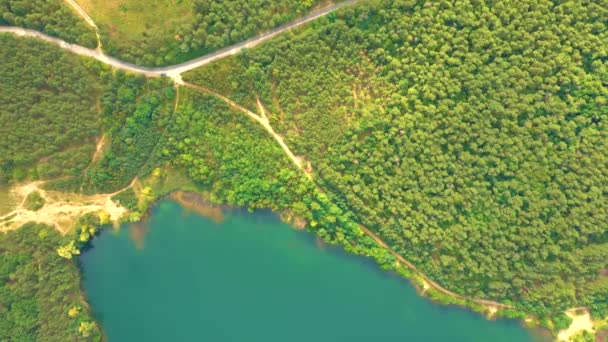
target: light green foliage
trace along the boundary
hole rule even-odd
[[[96,329],[97,329],[97,324],[96,326],[95,322],[81,322],[79,327],[79,331],[83,337],[90,337],[92,332]]]
[[[75,242],[76,241],[72,240],[66,244],[58,248],[57,249],[57,254],[63,258],[68,259],[72,259],[74,255],[78,255],[80,254],[80,250],[75,246]]]
[[[570,338],[569,342],[593,342],[597,341],[594,335],[588,331],[584,331]]]
[[[24,204],[24,206],[27,210],[36,211],[40,209],[44,206],[45,201],[43,197],[41,196],[39,192],[31,192],[26,198]]]
[[[129,221],[134,223],[140,221],[142,217],[142,214],[138,212],[134,211],[135,212],[131,212],[131,214],[129,216]]]
[[[302,175],[292,167],[281,149],[265,131],[244,114],[231,109],[223,102],[212,97],[197,94],[189,89],[183,92],[180,108],[169,130],[169,149],[164,153],[173,156],[174,162],[185,167],[194,180],[209,187],[217,201],[225,202],[236,205],[266,208],[282,209],[296,199],[309,195],[312,188],[301,181]]]
[[[541,1],[458,2],[379,1],[348,9],[322,20],[294,37],[279,39],[234,59],[186,75],[186,79],[212,88],[216,79],[226,95],[247,100],[246,92],[257,94],[271,111],[271,123],[297,152],[311,159],[321,187],[332,194],[334,203],[356,215],[356,220],[373,229],[396,250],[442,284],[464,295],[514,302],[527,313],[556,314],[571,306],[587,305],[606,313],[606,278],[598,274],[608,266],[607,210],[603,195],[608,189],[608,128],[606,99],[608,94],[608,33],[605,20],[608,7],[597,3]]]
[[[87,307],[80,286],[80,277],[78,268],[74,260],[67,260],[58,256],[55,250],[57,246],[65,244],[70,237],[62,237],[50,227],[29,224],[19,229],[0,235],[0,341],[79,341],[83,340],[79,331],[80,321],[93,321],[88,310],[81,310],[75,318],[67,314],[68,308]],[[89,332],[91,341],[101,341],[100,330],[94,327]]]
[[[99,224],[101,225],[105,225],[110,223],[110,216],[107,212],[103,211],[99,211],[98,214]]]
[[[572,319],[568,316],[567,315],[562,313],[562,314],[557,315],[552,319],[554,330],[554,331],[558,331],[566,329],[571,325],[572,321]]]
[[[94,226],[87,224],[82,224],[84,225],[80,225],[79,230],[78,239],[81,244],[89,242],[92,237],[94,237],[97,232],[97,230]],[[101,225],[101,221],[100,219],[100,223]]]
[[[0,62],[3,66],[0,70],[0,167],[0,182],[29,178],[50,178],[77,174],[87,166],[94,151],[94,141],[100,130],[100,117],[96,107],[99,82],[94,75],[79,58],[40,41],[19,39],[12,36],[1,34],[0,39]]]
[[[80,307],[76,306],[70,308],[68,312],[68,316],[72,318],[73,318],[79,315],[81,311]]]
[[[86,26],[85,22],[74,14],[65,1],[59,0],[0,0],[0,25],[6,25],[19,26],[40,31],[59,38],[91,48],[96,47],[97,41],[93,29]]]

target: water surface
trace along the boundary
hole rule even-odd
[[[84,286],[93,310],[104,330],[109,342],[130,341],[208,341],[301,342],[437,341],[460,341],[501,342],[536,341],[531,332],[513,321],[487,321],[480,316],[463,309],[436,305],[418,295],[408,282],[381,270],[366,259],[346,254],[335,248],[320,246],[310,234],[292,229],[269,213],[249,214],[243,211],[227,211],[224,222],[218,223],[196,214],[188,214],[175,202],[163,201],[154,209],[143,235],[141,226],[124,226],[119,232],[107,232],[94,240],[92,249],[82,255]]]

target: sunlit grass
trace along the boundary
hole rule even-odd
[[[99,27],[107,27],[112,38],[123,40],[128,44],[128,41],[139,39],[144,32],[159,32],[156,30],[160,28],[169,29],[186,21],[193,16],[193,5],[191,0],[177,0],[149,1],[145,2],[140,0],[77,0],[78,3],[96,23]]]

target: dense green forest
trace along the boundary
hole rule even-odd
[[[19,26],[40,31],[67,41],[88,47],[93,48],[97,46],[97,40],[94,32],[92,28],[87,27],[84,21],[77,17],[63,0],[0,0],[0,25],[6,25]]]
[[[95,73],[85,66],[82,59],[50,45],[25,40],[2,34],[0,38],[0,60],[3,66],[0,70],[0,123],[0,183],[15,180],[46,178],[46,179],[78,174],[90,163],[95,147],[95,138],[101,135],[100,118],[96,102],[101,90]]]
[[[297,152],[311,159],[320,186],[337,196],[336,203],[356,216],[356,220],[378,233],[396,250],[448,288],[471,296],[513,302],[526,311],[544,315],[575,306],[590,306],[598,318],[608,314],[608,282],[604,274],[608,264],[605,196],[608,190],[607,175],[608,54],[607,7],[597,3],[541,1],[520,1],[516,4],[442,1],[422,4],[412,1],[381,1],[358,6],[321,20],[294,37],[283,37],[244,54],[189,73],[184,79],[214,88],[254,108],[251,93],[259,95],[272,114],[271,123]]]
[[[519,0],[509,2],[380,0],[345,9],[257,48],[186,74],[183,79],[214,89],[256,112],[256,96],[264,103],[272,126],[296,154],[311,162],[314,183],[297,170],[274,140],[258,124],[217,98],[183,86],[177,90],[167,79],[150,79],[109,70],[44,44],[0,35],[0,63],[0,97],[0,177],[1,182],[59,178],[49,188],[90,193],[114,192],[164,166],[185,170],[212,201],[254,208],[270,208],[304,220],[309,230],[349,251],[375,258],[384,268],[395,268],[395,259],[360,230],[359,223],[375,232],[395,250],[440,284],[460,294],[512,303],[525,312],[553,318],[568,307],[587,306],[597,318],[608,315],[608,217],[604,199],[608,191],[608,27],[607,2],[572,2]],[[0,340],[19,335],[22,339],[73,340],[81,327],[96,337],[78,288],[77,268],[71,261],[59,258],[56,249],[71,257],[74,243],[43,227],[31,225],[0,237],[1,290]],[[178,45],[149,40],[112,51],[124,58],[146,64],[164,64],[256,34],[253,28],[270,28],[293,17],[270,19],[280,9],[294,16],[313,5],[303,2],[248,3],[199,1],[196,26],[188,38],[180,33]],[[132,210],[138,209],[137,193],[132,188],[114,197]],[[91,163],[96,139],[105,133],[108,143],[98,161]],[[33,277],[46,279],[68,294],[57,297]],[[75,321],[66,313],[75,305],[79,307]],[[10,9],[23,17],[37,6],[21,11]],[[32,208],[45,205],[33,197]],[[218,11],[232,14],[217,18]]]
[[[109,151],[105,153],[102,159],[88,170],[81,185],[88,192],[112,192],[127,186],[135,176],[150,173],[156,164],[163,140],[162,133],[165,125],[172,120],[173,102],[175,91],[171,82],[163,79],[148,80],[142,76],[129,76],[121,72],[117,72],[113,74],[106,74],[102,78],[106,87],[102,100],[104,130],[110,137],[111,143]]]
[[[176,164],[186,167],[191,178],[209,187],[217,202],[264,208],[284,209],[292,201],[310,195],[311,188],[301,181],[302,175],[290,165],[282,150],[267,133],[243,114],[232,109],[222,101],[208,95],[200,94],[190,89],[183,89],[181,96],[181,103],[169,130],[169,144],[164,153],[174,159]]]
[[[185,168],[192,179],[199,184],[211,201],[217,203],[246,206],[250,209],[269,208],[284,213],[284,219],[302,218],[310,229],[322,237],[326,242],[340,244],[351,252],[373,257],[386,269],[394,266],[394,258],[361,231],[350,215],[333,203],[331,196],[320,191],[294,166],[271,136],[243,113],[230,108],[226,103],[214,97],[189,89],[183,89],[181,96],[179,110],[175,113],[173,123],[167,128],[168,138],[163,153],[174,166]]]
[[[57,248],[66,243],[69,238],[62,237],[52,228],[41,225],[29,224],[15,231],[0,234],[0,341],[101,341],[100,332],[88,310],[88,306],[80,287],[80,273],[75,260],[66,260],[57,254]]]
[[[108,7],[112,4],[91,4],[90,9],[91,15],[99,27],[104,47],[108,54],[142,65],[160,66],[174,64],[249,38],[256,34],[288,22],[304,14],[316,5],[324,2],[315,0],[263,0],[241,1],[195,0],[182,0],[170,5],[150,6],[134,1],[128,1],[117,9],[112,7],[111,14]],[[131,16],[142,16],[141,20],[146,20],[146,27],[139,28],[138,22],[132,22]],[[148,11],[154,11],[155,6],[160,12],[153,18],[143,17]],[[172,25],[165,25],[166,20],[170,21]],[[166,13],[170,13],[171,17],[166,19]]]

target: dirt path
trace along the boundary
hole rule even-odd
[[[97,39],[97,50],[101,51],[102,44],[101,39],[99,32],[99,30],[97,26],[90,16],[80,7],[80,5],[73,0],[65,0],[77,13],[77,14],[85,20],[89,26],[93,27],[95,31]]]
[[[266,131],[276,140],[287,155],[296,166],[305,174],[308,179],[312,180],[311,174],[305,170],[300,159],[296,156],[284,142],[282,137],[276,133],[270,124],[264,112],[262,110],[262,116],[257,115],[248,109],[238,104],[226,97],[207,88],[189,83],[184,83],[184,86],[203,92],[218,98],[225,102],[232,107],[246,114],[263,126]]]
[[[97,29],[97,25],[95,23],[81,7],[73,0],[65,0],[68,4],[74,8],[78,14],[80,16],[92,27],[96,29]]]
[[[482,299],[478,299],[464,296],[458,294],[443,287],[429,278],[412,263],[394,251],[381,239],[374,233],[367,228],[360,225],[360,227],[366,235],[370,236],[377,244],[385,249],[401,262],[409,267],[413,271],[417,273],[424,281],[427,286],[424,291],[428,290],[428,287],[433,288],[451,297],[477,303],[488,307],[490,311],[495,313],[497,308],[508,309],[514,309],[515,307],[511,305],[501,303],[494,301]]]
[[[28,37],[40,39],[56,45],[73,53],[84,56],[96,59],[115,68],[145,75],[149,77],[153,77],[166,76],[172,78],[176,84],[183,84],[181,74],[212,62],[238,53],[244,49],[254,47],[284,32],[303,25],[316,19],[326,15],[343,7],[356,3],[361,0],[348,0],[339,3],[330,5],[313,11],[305,16],[244,41],[218,50],[212,53],[173,66],[154,68],[138,66],[134,64],[122,61],[116,58],[105,55],[101,50],[101,42],[96,50],[89,49],[75,44],[71,44],[59,39],[34,30],[25,29],[20,27],[4,26],[0,26],[0,33],[8,33],[23,37]],[[89,24],[97,28],[94,22],[78,4],[72,0],[66,0]]]
[[[382,239],[366,227],[360,226],[363,232],[370,237],[380,246],[385,249],[401,262],[419,275],[423,279],[425,286],[423,291],[427,292],[428,288],[433,288],[447,295],[455,298],[473,302],[486,306],[491,314],[495,314],[498,309],[514,309],[514,306],[490,300],[472,298],[460,295],[443,287],[429,278],[412,263],[396,252],[391,249]],[[263,126],[279,143],[285,152],[292,161],[306,176],[310,180],[314,182],[310,173],[303,167],[300,159],[295,156],[279,135],[275,133],[269,122],[261,102],[257,98],[257,103],[261,116],[254,113],[224,96],[216,92],[204,87],[184,82],[184,86],[209,94],[222,100],[234,108],[245,113]]]
[[[98,35],[99,45],[97,50],[88,49],[36,31],[15,27],[0,26],[0,33],[8,33],[23,37],[32,37],[46,41],[76,54],[93,58],[113,67],[151,77],[167,76],[172,78],[176,84],[186,86],[214,96],[224,101],[234,108],[245,113],[264,127],[280,145],[292,162],[312,181],[312,176],[302,165],[301,159],[297,158],[271,126],[260,103],[261,116],[254,113],[222,95],[200,86],[185,83],[181,78],[181,74],[212,62],[238,53],[244,49],[253,47],[284,32],[302,25],[332,12],[338,9],[355,3],[360,0],[348,0],[340,3],[335,4],[316,10],[305,16],[290,23],[283,25],[237,44],[223,48],[213,53],[179,64],[167,67],[157,68],[142,67],[107,56],[101,50],[101,42]],[[15,221],[24,222],[28,220],[52,224],[63,232],[58,226],[61,216],[77,217],[83,213],[104,210],[111,214],[113,219],[119,217],[127,210],[118,206],[110,199],[114,194],[88,196],[82,200],[88,204],[81,203],[77,205],[69,202],[52,201],[36,212],[29,212],[20,207],[7,215],[0,217],[0,221],[15,214],[9,227],[18,227]],[[420,271],[410,262],[395,252],[377,236],[367,228],[362,226],[362,230],[382,247],[386,249],[401,262],[421,276],[428,285],[447,295],[460,299],[471,301],[488,307],[491,311],[497,308],[513,308],[513,306],[488,300],[470,298],[462,296],[444,288],[430,279]],[[66,0],[86,21],[98,31],[94,22],[79,5],[72,0]],[[24,193],[40,190],[38,186],[31,183],[15,190]],[[48,197],[49,193],[43,192]],[[136,179],[129,186],[135,183]]]
[[[40,181],[25,184],[15,187],[12,191],[23,200],[19,204],[14,210],[7,214],[0,217],[0,232],[5,232],[11,230],[16,229],[29,222],[43,223],[55,227],[61,234],[65,234],[71,229],[78,218],[88,213],[104,211],[108,214],[112,222],[117,222],[128,210],[111,200],[114,195],[135,185],[137,178],[135,178],[127,187],[111,194],[84,195],[63,193],[55,191],[46,191],[40,187],[46,182]],[[44,198],[45,202],[44,206],[40,209],[36,211],[32,211],[25,208],[25,200],[30,193],[37,192]]]
[[[93,156],[91,163],[92,164],[99,160],[100,157],[105,143],[106,136],[104,133],[101,138],[96,145],[96,150]]]
[[[179,103],[180,91],[179,92],[180,87],[178,85],[176,88],[176,97],[174,107],[174,111],[172,112],[176,113],[179,107]]]

